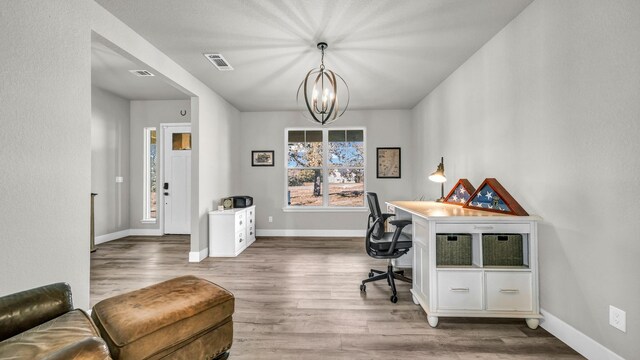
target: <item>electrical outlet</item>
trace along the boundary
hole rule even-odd
[[[273,222],[273,217],[271,216],[268,217],[268,222],[271,223]]]
[[[613,306],[610,306],[609,313],[609,324],[614,327],[622,331],[622,332],[626,332],[626,312]]]

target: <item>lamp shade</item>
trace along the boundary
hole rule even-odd
[[[439,163],[437,168],[434,172],[430,174],[429,179],[430,180],[434,182],[441,183],[446,182],[446,178],[444,170],[443,158],[441,158],[441,162]]]

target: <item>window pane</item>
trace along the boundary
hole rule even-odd
[[[338,206],[355,207],[364,206],[364,169],[332,169],[329,173],[329,206]]]
[[[323,206],[322,186],[322,179],[321,170],[317,169],[288,169],[288,205],[295,206]]]
[[[172,136],[172,150],[191,150],[191,133],[173,133]]]
[[[304,132],[305,131],[289,131],[288,134],[288,143],[292,143],[303,142],[305,141]]]
[[[287,166],[290,168],[311,167],[322,167],[322,131],[301,131],[306,139],[306,142],[289,142],[288,147],[288,162]],[[288,138],[291,139],[299,138],[299,134],[295,135],[291,133],[299,133],[299,131],[290,131]]]
[[[149,166],[149,205],[148,203],[149,211],[149,218],[153,219],[157,218],[157,173],[156,169],[157,157],[157,151],[156,130],[149,130],[149,152],[148,156]]]
[[[361,136],[363,132],[361,131],[329,131],[329,167],[364,167],[364,142]]]

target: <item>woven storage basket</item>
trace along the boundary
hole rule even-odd
[[[524,265],[523,260],[523,238],[521,234],[483,234],[482,238],[483,260],[483,266],[520,266]]]
[[[436,266],[468,266],[472,265],[472,246],[471,242],[472,236],[471,234],[436,234]]]

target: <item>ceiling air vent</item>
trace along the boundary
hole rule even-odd
[[[148,77],[153,76],[155,75],[146,70],[129,70],[131,73],[139,77]]]
[[[221,54],[203,54],[218,70],[223,71],[228,71],[233,70],[233,68],[226,60]]]

